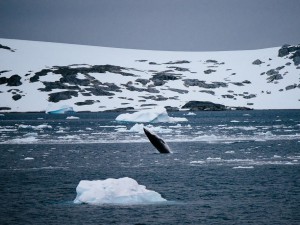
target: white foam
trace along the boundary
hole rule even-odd
[[[74,201],[75,205],[76,204],[84,203],[96,205],[109,204],[131,204],[142,204],[162,202],[168,201],[166,199],[162,198],[160,194],[154,191],[147,190],[145,186],[139,184],[132,178],[125,177],[123,178],[115,179],[111,178],[104,180],[95,180],[91,181],[85,180],[80,181],[76,189],[77,195]]]
[[[254,169],[254,166],[235,166],[237,167],[233,167],[233,169]]]
[[[173,117],[169,117],[168,113],[164,107],[154,107],[156,108],[143,110],[137,112],[131,113],[120,114],[116,119],[117,121],[132,122],[147,122],[151,123],[166,122],[183,122],[188,120],[185,118]]]
[[[52,129],[52,126],[51,125],[43,124],[35,126],[29,125],[20,124],[18,127],[18,129],[32,129],[37,130],[48,129]]]
[[[65,119],[72,119],[70,120],[75,119],[81,119],[79,117],[73,116],[69,116]]]
[[[32,157],[28,157],[24,158],[24,160],[34,160],[34,158]]]
[[[234,151],[227,151],[224,153],[229,154],[234,154],[236,152]]]

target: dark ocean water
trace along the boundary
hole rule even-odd
[[[85,113],[73,114],[80,119],[66,119],[67,115],[53,115],[29,113],[25,114],[7,114],[0,117],[0,185],[1,195],[0,224],[300,224],[300,110],[270,110],[266,111],[199,112],[189,116],[182,112],[172,113],[171,116],[188,118],[188,122],[152,124],[152,129],[167,141],[174,154],[158,154],[135,123],[124,123],[115,121],[116,113]],[[93,205],[72,203],[76,196],[76,188],[80,180],[99,180],[122,177],[129,177],[134,179],[140,184],[159,193],[168,201],[164,203],[136,205]]]

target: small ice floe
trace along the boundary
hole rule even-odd
[[[254,169],[254,166],[235,166],[237,167],[233,167],[233,169]]]
[[[222,160],[221,157],[217,157],[213,158],[214,157],[209,157],[205,160],[213,162],[214,161],[221,161]]]
[[[34,158],[32,157],[27,157],[22,160],[34,160]]]
[[[234,123],[239,123],[241,121],[236,120],[232,120],[229,122]]]
[[[280,158],[282,157],[278,155],[274,155],[273,158]]]
[[[134,179],[126,177],[123,178],[115,179],[111,178],[104,180],[95,180],[91,181],[87,180],[81,180],[78,185],[76,189],[77,195],[74,201],[75,204],[79,204],[83,203],[95,205],[110,204],[132,205],[133,204],[149,204],[165,202],[168,200],[162,198],[160,194],[154,191],[146,189],[146,187],[137,183]]]
[[[151,123],[166,122],[182,122],[189,121],[185,118],[175,117],[169,117],[168,113],[164,107],[156,107],[156,108],[138,111],[139,112],[121,114],[117,116],[116,121],[131,122],[147,122]]]
[[[205,162],[206,161],[199,160],[197,161],[191,161],[190,164],[204,164]]]
[[[229,154],[234,154],[236,152],[234,151],[227,151],[224,153]]]
[[[190,112],[185,115],[190,116],[192,116],[197,115],[195,113],[191,112]]]
[[[73,120],[74,119],[81,119],[79,117],[73,116],[69,116],[65,119]]]
[[[18,129],[28,129],[39,130],[48,129],[52,129],[52,126],[47,124],[43,124],[35,126],[30,125],[20,124],[19,126],[18,124]]]

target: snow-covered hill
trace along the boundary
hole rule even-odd
[[[207,101],[232,107],[247,107],[257,109],[300,109],[300,46],[287,46],[257,50],[216,52],[175,52],[135,50],[40,42],[4,39],[0,39],[0,112],[15,112],[46,111],[50,109],[57,109],[63,106],[71,106],[76,111],[98,111],[113,110],[122,108],[133,109],[151,108],[157,105],[181,109],[189,101]],[[199,109],[196,102],[192,106],[185,106],[188,108]]]

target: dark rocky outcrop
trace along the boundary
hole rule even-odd
[[[227,98],[232,99],[236,96],[233,95],[227,94],[225,95],[220,95],[224,98]]]
[[[292,45],[284,45],[279,49],[278,54],[279,57],[289,56],[289,58],[293,60],[295,66],[299,65],[300,63],[300,45],[290,46]]]
[[[82,82],[87,82],[76,78],[77,73],[78,74],[99,73],[104,73],[108,72],[118,74],[120,74],[124,76],[137,76],[131,73],[123,72],[123,70],[127,70],[129,69],[123,67],[111,65],[94,65],[92,66],[80,67],[76,67],[74,68],[70,66],[54,66],[53,68],[49,69],[44,69],[38,72],[36,72],[34,76],[30,78],[30,82],[34,82],[38,81],[40,76],[44,76],[51,72],[55,74],[59,74],[63,76],[64,83],[65,82],[71,82],[75,84],[77,81],[79,85],[79,83]]]
[[[11,108],[9,107],[0,107],[0,111],[5,110],[11,110]]]
[[[0,85],[3,84],[7,84],[7,86],[18,86],[22,85],[21,78],[19,75],[13,75],[9,78],[4,77],[0,77]]]
[[[243,96],[243,98],[248,99],[255,98],[257,96],[254,94],[249,94],[251,95],[247,95]]]
[[[1,72],[0,70],[0,75],[3,73],[10,72],[10,70],[2,70]]]
[[[49,92],[53,90],[54,89],[60,89],[75,90],[79,90],[81,89],[77,86],[72,85],[74,86],[72,86],[59,82],[61,81],[56,81],[54,82],[43,82],[43,83],[45,86],[46,87],[42,88],[37,89],[44,92]]]
[[[84,89],[89,92],[93,95],[98,96],[111,96],[115,94],[108,91],[104,89],[106,89],[105,87],[95,86],[93,87],[91,87]]]
[[[90,105],[94,104],[95,101],[93,100],[86,100],[83,102],[76,102],[75,105],[81,106],[86,105]]]
[[[291,85],[286,86],[285,90],[286,89],[287,90],[291,90],[296,88],[297,86],[300,87],[300,84],[299,86],[296,84]]]
[[[267,78],[267,79],[269,83],[274,81],[277,80],[283,79],[282,75],[280,74],[275,74],[270,76]]]
[[[216,70],[209,69],[204,71],[205,74],[209,74],[213,72],[216,72]]]
[[[213,95],[215,95],[215,92],[210,90],[200,90],[199,92],[205,93]]]
[[[169,112],[175,112],[179,111],[179,108],[178,107],[166,106],[165,107],[166,111]]]
[[[19,75],[12,75],[11,77],[7,79],[7,86],[18,86],[22,85],[21,78]]]
[[[183,82],[184,80],[184,84],[186,87],[193,86],[197,86],[202,88],[211,89],[222,87],[226,87],[228,86],[227,83],[221,82],[212,82],[211,84],[207,84],[205,81],[201,81],[197,79],[184,79]]]
[[[168,68],[174,69],[174,70],[182,72],[191,71],[187,68],[185,68],[173,66],[169,66]]]
[[[12,52],[14,52],[16,51],[7,46],[0,44],[0,49],[3,49],[8,50]]]
[[[189,92],[188,90],[177,89],[173,88],[169,88],[168,90],[182,94],[185,94]]]
[[[132,111],[130,112],[134,111],[134,108],[132,107],[126,107],[124,108],[119,108],[108,110],[103,111],[106,112],[121,112]]]
[[[251,63],[254,65],[261,65],[263,62],[261,60],[257,59]]]
[[[226,110],[226,106],[221,104],[218,104],[207,101],[190,101],[183,106],[182,105],[182,109],[189,109],[191,111],[204,111],[202,110],[209,111],[221,111]]]
[[[18,100],[22,98],[22,96],[20,94],[16,94],[12,96],[13,100],[17,101]]]
[[[155,101],[164,101],[168,99],[168,98],[161,95],[156,95],[158,96],[140,96],[141,98],[154,100]]]
[[[145,85],[150,82],[148,79],[145,79],[139,78],[135,80],[137,82],[143,84],[141,85]]]
[[[166,63],[163,64],[181,64],[190,63],[190,61],[184,60],[179,60],[177,61],[170,61]]]
[[[61,92],[53,93],[49,94],[49,98],[48,101],[51,102],[58,102],[62,100],[72,99],[71,98],[73,97],[71,96],[78,97],[78,93],[75,91],[63,91]]]
[[[167,81],[172,80],[176,80],[180,79],[181,74],[177,74],[171,73],[167,71],[161,71],[163,72],[159,72],[152,76],[153,77],[149,80],[152,80],[155,86],[161,86],[165,84],[166,82]]]

